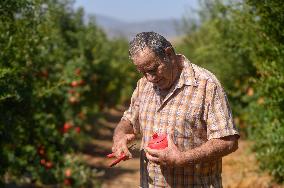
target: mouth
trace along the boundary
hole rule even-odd
[[[159,84],[157,83],[161,82],[162,79],[160,79],[152,83],[155,84]]]
[[[158,85],[161,81],[163,79],[159,79],[158,81],[153,82],[153,84]]]

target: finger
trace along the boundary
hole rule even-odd
[[[128,149],[127,150],[126,152],[125,150],[125,155],[129,157],[127,158],[132,158],[132,155]]]
[[[135,137],[135,135],[133,134],[126,134],[126,137],[127,141],[130,141],[134,139]]]
[[[112,151],[117,158],[118,154],[119,156],[121,152],[121,147],[119,147],[116,143],[114,146],[113,144]]]
[[[148,147],[146,147],[145,150],[145,152],[150,154],[150,155],[158,157],[160,152],[159,150],[152,149]]]
[[[125,153],[125,147],[120,144],[121,145],[116,145],[114,153],[115,153],[115,157],[118,158],[124,153]]]
[[[121,151],[120,156],[123,152],[128,158],[132,158],[132,155],[129,150],[126,144],[122,146],[124,147],[121,148],[122,153]]]
[[[119,158],[123,152],[122,150],[116,150],[114,153],[116,158]]]
[[[174,165],[166,163],[165,161],[161,161],[160,164],[162,166],[164,166],[168,168],[174,168]]]
[[[174,135],[175,130],[174,127],[171,127],[170,132],[169,130],[168,135]]]
[[[117,152],[121,147],[119,147],[116,143],[114,146],[113,144],[112,151],[113,153]]]
[[[169,134],[167,135],[168,145],[171,146],[175,146],[174,139],[174,135],[173,134]]]
[[[148,160],[153,162],[158,163],[160,162],[158,157],[151,156],[149,153],[146,153],[146,156]]]

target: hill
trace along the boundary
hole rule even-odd
[[[129,40],[134,37],[137,33],[145,31],[153,31],[161,34],[166,37],[166,38],[171,39],[175,38],[183,34],[180,30],[181,24],[181,20],[170,19],[160,20],[152,20],[140,22],[127,22],[123,21],[113,18],[101,15],[90,15],[95,17],[96,21],[96,22],[107,34],[109,38],[114,38],[121,37],[126,38]]]

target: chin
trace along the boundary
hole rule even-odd
[[[166,90],[171,88],[171,86],[165,85],[161,86],[158,86],[158,88],[162,90]]]
[[[167,83],[163,82],[164,83],[166,84],[159,84],[161,85],[156,84],[157,87],[161,90],[166,90],[171,88],[172,84]]]

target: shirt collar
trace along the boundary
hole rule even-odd
[[[187,85],[187,86],[191,85],[193,86],[197,86],[197,84],[194,70],[193,69],[192,64],[185,56],[181,54],[176,54],[180,56],[181,56],[182,62],[182,70],[179,79],[175,81],[174,85],[173,85],[171,90],[173,91],[177,89],[177,88],[181,88],[183,85]],[[154,89],[158,92],[159,92],[159,89],[151,83]]]
[[[184,85],[188,85],[197,86],[197,84],[194,71],[191,62],[183,55],[181,55],[182,59],[183,59],[182,63],[183,67],[182,71],[180,75],[180,77],[177,84],[177,88],[181,88]],[[179,53],[178,55],[180,55]]]

